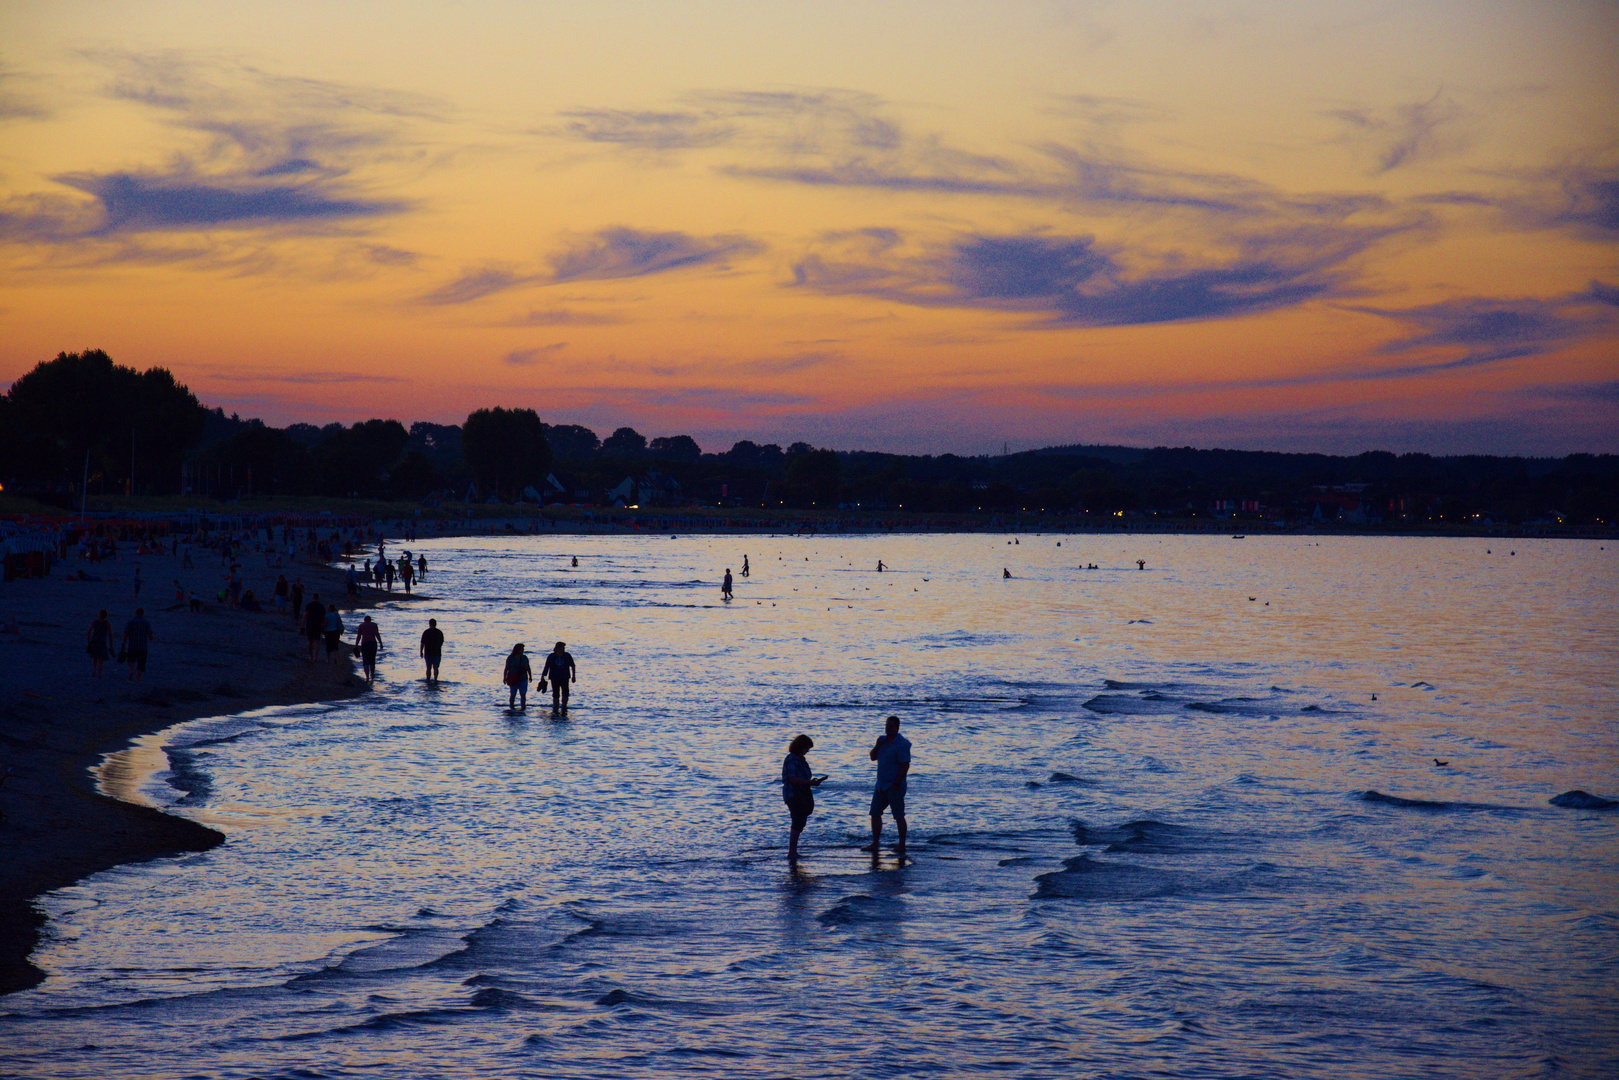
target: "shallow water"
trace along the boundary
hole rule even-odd
[[[387,645],[375,693],[357,701],[194,722],[153,737],[172,767],[145,776],[144,796],[223,828],[230,842],[211,852],[112,871],[51,896],[44,986],[0,1001],[0,1073],[25,1076],[882,1076],[981,1072],[1020,1076],[1612,1076],[1619,1072],[1619,812],[1552,807],[1546,800],[1571,788],[1619,796],[1619,576],[1614,545],[1568,541],[1038,536],[943,537],[527,538],[427,541],[431,601],[379,615]],[[873,768],[865,754],[891,712],[914,743],[909,859],[861,854]],[[508,713],[498,673],[513,640],[536,651],[566,637],[581,671],[571,717]],[[776,781],[786,742],[800,730],[817,740],[810,764],[826,773],[799,873],[785,865],[786,818]],[[420,683],[414,640],[431,615],[450,635],[440,688]],[[755,572],[721,605],[717,579],[746,552]]]

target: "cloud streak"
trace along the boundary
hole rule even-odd
[[[430,305],[462,304],[521,287],[634,278],[700,267],[725,269],[732,261],[754,256],[763,251],[765,245],[736,233],[704,237],[673,231],[654,232],[615,226],[578,239],[551,257],[548,270],[526,269],[505,265],[489,265],[468,269],[461,276],[425,294],[420,301]],[[617,321],[607,317],[552,310],[548,312],[536,311],[520,322],[535,325],[587,324]]]

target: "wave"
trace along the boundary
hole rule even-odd
[[[901,921],[906,917],[901,901],[885,898],[876,898],[862,894],[846,896],[816,918],[826,925],[849,925],[873,923],[889,923]]]
[[[1064,869],[1035,876],[1036,888],[1030,899],[1066,899],[1104,901],[1141,900],[1205,893],[1231,893],[1251,890],[1275,870],[1267,864],[1260,864],[1241,871],[1210,874],[1162,869],[1094,859],[1088,853],[1064,860]]]
[[[1581,790],[1575,789],[1550,798],[1548,802],[1552,805],[1567,808],[1604,810],[1619,807],[1619,800],[1609,799],[1593,795]]]
[[[1454,801],[1415,799],[1389,795],[1371,789],[1356,794],[1360,801],[1403,808],[1433,811],[1467,810],[1474,811],[1510,810],[1512,807],[1461,801]]]

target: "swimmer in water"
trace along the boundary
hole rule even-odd
[[[1010,573],[1008,568],[1003,568],[1003,579],[1009,579],[1013,576]]]
[[[1138,566],[1138,570],[1144,570],[1145,566],[1145,560],[1143,559],[1136,560]]]
[[[577,556],[573,556],[571,562],[571,566],[577,568],[579,564],[578,561]]]

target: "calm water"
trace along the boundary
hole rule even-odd
[[[32,1076],[889,1076],[975,1072],[1023,1076],[1619,1076],[1619,813],[1553,808],[1546,799],[1573,788],[1619,796],[1619,575],[1614,544],[1518,540],[1070,537],[875,538],[512,538],[426,542],[434,601],[379,616],[388,645],[375,694],[354,702],[195,722],[156,738],[174,764],[146,782],[147,796],[224,829],[230,842],[213,852],[109,872],[49,898],[54,933],[37,958],[52,976],[40,989],[0,1000],[0,1074]],[[909,861],[864,855],[871,743],[892,711],[914,743]],[[567,639],[582,675],[571,719],[507,713],[499,664],[516,639],[538,650]],[[787,741],[800,730],[817,740],[810,764],[827,773],[800,873],[785,866],[786,817],[776,781]],[[450,635],[440,689],[419,683],[414,640],[431,615]],[[755,571],[722,606],[717,579],[747,551]]]

